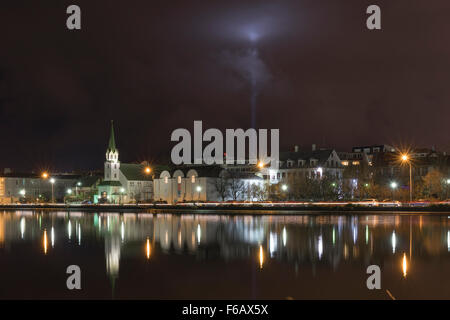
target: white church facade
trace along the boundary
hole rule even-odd
[[[129,203],[148,202],[153,200],[153,185],[152,178],[148,169],[146,171],[146,166],[142,164],[133,164],[121,163],[119,160],[119,152],[116,147],[113,122],[111,120],[111,130],[108,147],[106,153],[106,160],[104,164],[104,180],[98,186],[98,193],[94,198],[94,203],[112,203],[114,204]]]

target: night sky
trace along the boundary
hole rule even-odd
[[[294,145],[330,147],[347,151],[354,145],[378,144],[409,145],[450,150],[448,131],[450,115],[450,2],[446,0],[421,1],[307,0],[282,1],[228,0],[205,1],[91,0],[82,1],[40,0],[2,0],[0,4],[0,166],[23,170],[47,168],[62,170],[102,168],[111,119],[115,119],[117,144],[122,162],[149,160],[162,161],[169,158],[171,146],[170,135],[175,128],[193,129],[193,120],[203,120],[204,128],[249,128],[251,124],[251,91],[256,92],[256,123],[259,128],[279,128],[282,150]],[[382,31],[369,31],[366,27],[366,7],[372,4],[380,5],[382,12]],[[82,12],[82,31],[69,31],[66,27],[66,8],[71,4],[80,5]],[[253,88],[250,77],[257,78]]]

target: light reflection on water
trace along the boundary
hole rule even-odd
[[[99,258],[103,256],[103,274],[114,285],[122,280],[142,276],[142,287],[146,279],[154,285],[164,276],[165,271],[178,266],[184,275],[173,274],[174,281],[189,280],[202,284],[190,290],[199,298],[283,298],[283,290],[299,298],[386,298],[382,295],[374,296],[365,287],[366,267],[377,263],[383,270],[384,284],[408,298],[415,298],[414,292],[426,294],[423,282],[446,284],[440,271],[450,263],[450,228],[447,216],[415,215],[382,215],[352,216],[326,215],[270,216],[183,215],[159,214],[58,212],[6,211],[0,213],[0,261],[14,271],[18,260],[31,266],[43,263],[36,256],[37,248],[46,258],[45,262],[49,269],[61,264],[60,254],[76,254],[83,268],[100,269]],[[234,289],[245,285],[238,280],[248,265],[253,266],[249,272],[249,294],[234,296]],[[186,290],[185,296],[178,292],[168,292],[160,295],[156,292],[140,294],[140,297],[183,298],[194,297]],[[218,289],[211,281],[219,275],[230,273],[231,278]],[[125,297],[133,296],[133,290],[140,291],[140,287],[125,288],[124,283],[116,289]],[[0,282],[13,285],[13,279],[21,275],[0,273]],[[281,292],[279,296],[270,296],[270,283]],[[439,298],[450,298],[450,292],[438,289]],[[354,284],[354,289],[342,288],[342,281]],[[52,292],[57,297],[67,295],[64,290]],[[318,293],[310,289],[318,287],[327,289]],[[0,293],[0,297],[8,298],[8,290]],[[151,268],[161,267],[151,272],[143,268]],[[233,272],[234,264],[238,265],[238,270]],[[101,289],[97,295],[104,297]],[[70,264],[78,264],[72,258]],[[22,295],[14,292],[13,297]],[[211,270],[211,277],[206,270]]]

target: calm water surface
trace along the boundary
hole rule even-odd
[[[435,298],[450,299],[450,230],[449,217],[428,214],[420,215],[378,215],[350,216],[342,215],[256,216],[194,215],[72,212],[4,211],[0,213],[0,299],[26,298],[101,299],[350,299],[389,299],[386,289],[397,299]],[[366,286],[366,267],[372,264],[380,265],[382,272],[381,282],[382,290],[369,291]],[[82,291],[66,289],[66,267],[74,264],[80,266],[82,274]]]

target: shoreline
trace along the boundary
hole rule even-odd
[[[34,204],[8,204],[10,205],[0,204],[0,210],[10,210],[23,211],[28,210],[69,211],[106,212],[132,212],[154,214],[160,213],[189,214],[205,214],[242,215],[292,215],[325,214],[354,215],[371,213],[380,214],[421,214],[425,213],[443,215],[450,215],[450,206],[444,205],[440,205],[417,207],[389,207],[345,206],[341,206],[295,205],[273,206],[270,207],[258,205],[231,205],[229,204],[210,206],[202,204],[194,205],[138,204],[110,205],[79,205],[57,204],[44,204],[40,205]]]

